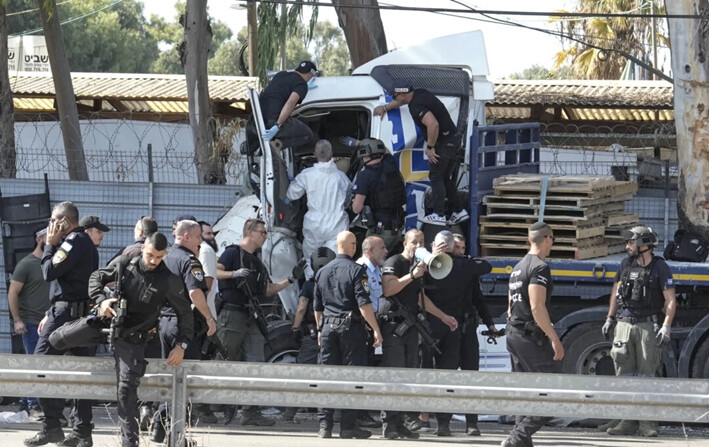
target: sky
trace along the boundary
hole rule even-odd
[[[387,38],[389,51],[415,44],[432,38],[474,30],[482,30],[484,35],[491,78],[501,78],[537,64],[552,69],[555,54],[563,48],[559,38],[543,33],[500,24],[492,24],[471,18],[486,19],[478,15],[466,14],[463,18],[426,12],[390,11],[382,10],[381,15]],[[440,8],[461,9],[466,5],[482,10],[527,11],[552,11],[560,9],[571,10],[575,2],[571,0],[544,0],[540,1],[514,0],[379,0],[380,5],[387,4],[429,8],[433,5]],[[209,14],[230,26],[235,34],[246,25],[246,12],[233,7],[241,3],[236,0],[208,0]],[[146,17],[156,13],[172,20],[174,13],[174,0],[144,0]],[[496,17],[539,28],[554,29],[544,17],[500,15]],[[320,6],[318,20],[338,24],[334,8]]]

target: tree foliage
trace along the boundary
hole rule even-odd
[[[555,69],[569,61],[573,76],[583,79],[619,79],[629,60],[618,52],[625,52],[643,60],[649,60],[651,35],[653,31],[650,20],[634,17],[596,17],[583,20],[556,20],[562,31],[570,37],[591,44],[585,45],[574,40],[568,40],[570,46],[557,53]],[[577,0],[575,12],[596,14],[619,13],[650,13],[655,2],[655,13],[663,14],[665,10],[658,0]],[[657,41],[669,44],[668,38],[658,30],[656,34]]]
[[[564,79],[572,79],[568,76],[570,75],[568,67],[561,67],[555,71],[551,71],[545,67],[535,64],[525,69],[521,72],[517,72],[510,75],[508,79],[515,80],[541,80]]]

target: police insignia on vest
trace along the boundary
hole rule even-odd
[[[364,289],[367,293],[370,293],[369,283],[367,278],[363,278],[361,282]]]
[[[200,269],[193,269],[191,272],[194,277],[199,281],[203,281],[204,279],[204,275],[202,270]]]
[[[67,255],[64,251],[60,250],[59,250],[53,255],[52,260],[52,265],[56,265],[62,262],[66,259],[67,259]]]

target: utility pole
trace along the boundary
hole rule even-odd
[[[709,75],[706,65],[706,53],[709,48],[709,36],[705,31],[709,26],[709,20],[703,19],[668,19],[671,48],[671,54],[674,83],[674,110],[677,139],[677,154],[679,170],[678,191],[678,215],[680,227],[698,233],[709,241],[709,180]],[[665,4],[668,15],[691,15],[703,12],[694,8],[696,0],[666,0]]]
[[[280,70],[282,71],[286,70],[286,59],[287,25],[287,7],[285,2],[281,6],[281,21],[283,33],[280,50]]]
[[[249,60],[249,76],[256,77],[260,74],[257,73],[258,51],[258,30],[257,5],[254,0],[248,0],[247,5],[247,16],[248,38]]]

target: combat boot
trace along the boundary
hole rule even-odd
[[[395,425],[387,422],[384,422],[382,426],[382,436],[387,439],[396,439],[400,436],[399,435],[398,431]]]
[[[617,426],[621,421],[622,420],[611,420],[603,424],[600,424],[597,428],[598,431],[602,432],[606,432],[609,428],[613,428]]]
[[[654,426],[653,422],[649,421],[639,421],[638,434],[644,437],[658,437],[658,432]]]
[[[637,433],[638,427],[638,422],[633,420],[621,420],[619,424],[612,428],[609,428],[606,432],[611,435],[633,435]]]

